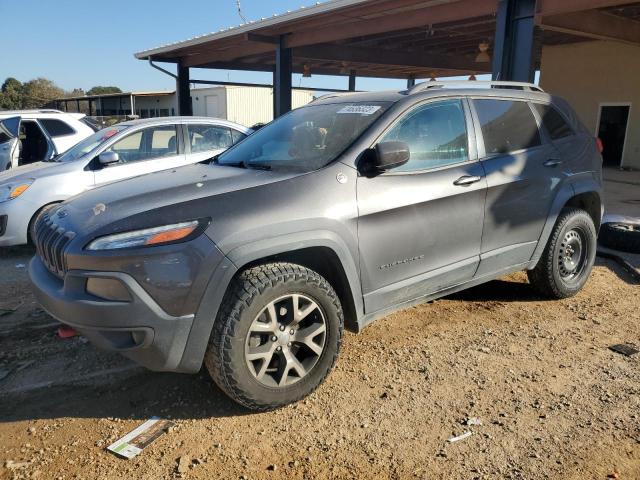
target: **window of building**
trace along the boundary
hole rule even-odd
[[[571,128],[560,113],[555,108],[550,105],[547,105],[534,103],[533,105],[541,117],[543,126],[549,134],[551,139],[555,140],[569,136],[574,133]]]
[[[418,107],[408,113],[382,138],[381,142],[390,141],[400,141],[406,143],[410,150],[410,159],[408,163],[393,170],[396,171],[415,171],[428,169],[469,161],[468,146],[468,140],[464,110],[461,101],[456,99],[429,103]]]
[[[476,99],[474,103],[479,119],[487,155],[495,154],[508,153],[541,145],[539,130],[532,111],[527,103],[519,101],[484,99]]]

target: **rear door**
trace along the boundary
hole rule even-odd
[[[19,157],[19,137],[21,117],[10,117],[0,121],[0,171],[3,171],[18,165]]]
[[[174,124],[163,124],[138,130],[127,135],[113,143],[107,150],[117,153],[121,160],[117,163],[100,167],[99,162],[93,162],[97,169],[94,173],[96,185],[107,183],[180,166],[185,164],[185,157],[178,126]]]
[[[357,193],[359,213],[358,228],[362,285],[367,314],[421,297],[472,278],[479,263],[486,185],[481,165],[477,162],[475,142],[469,142],[469,135],[474,136],[466,99],[445,99],[427,102],[412,108],[400,117],[378,141],[401,141],[409,144],[411,159],[406,165],[372,178],[358,177]]]
[[[187,143],[188,149],[187,156],[191,164],[207,160],[229,148],[239,140],[234,140],[234,134],[235,130],[225,126],[205,123],[191,123],[186,125],[187,131]]]
[[[565,175],[559,152],[540,131],[539,125],[529,103],[516,99],[476,98],[472,102],[478,126],[480,155],[487,181],[487,191],[481,253],[482,260],[477,277],[528,262],[536,247],[553,201]]]

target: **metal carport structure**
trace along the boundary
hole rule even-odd
[[[273,72],[274,113],[277,117],[291,108],[292,73],[340,75],[349,77],[348,90],[355,90],[357,76],[407,79],[410,85],[418,78],[493,73],[493,79],[531,81],[539,65],[542,46],[603,39],[640,44],[640,3],[622,0],[333,0],[183,41],[136,53],[136,58],[153,62],[169,62],[177,65],[176,76],[179,114],[191,115],[189,91],[190,76],[190,68],[225,69]]]

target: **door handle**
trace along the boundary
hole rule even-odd
[[[562,164],[563,162],[562,160],[554,158],[550,159],[549,159],[542,164],[546,167],[555,167]]]
[[[467,186],[478,182],[483,178],[479,176],[463,176],[453,182],[454,185],[459,186]]]

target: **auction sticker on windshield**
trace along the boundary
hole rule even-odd
[[[382,107],[371,105],[348,105],[337,111],[337,114],[352,114],[371,115],[377,111]]]

